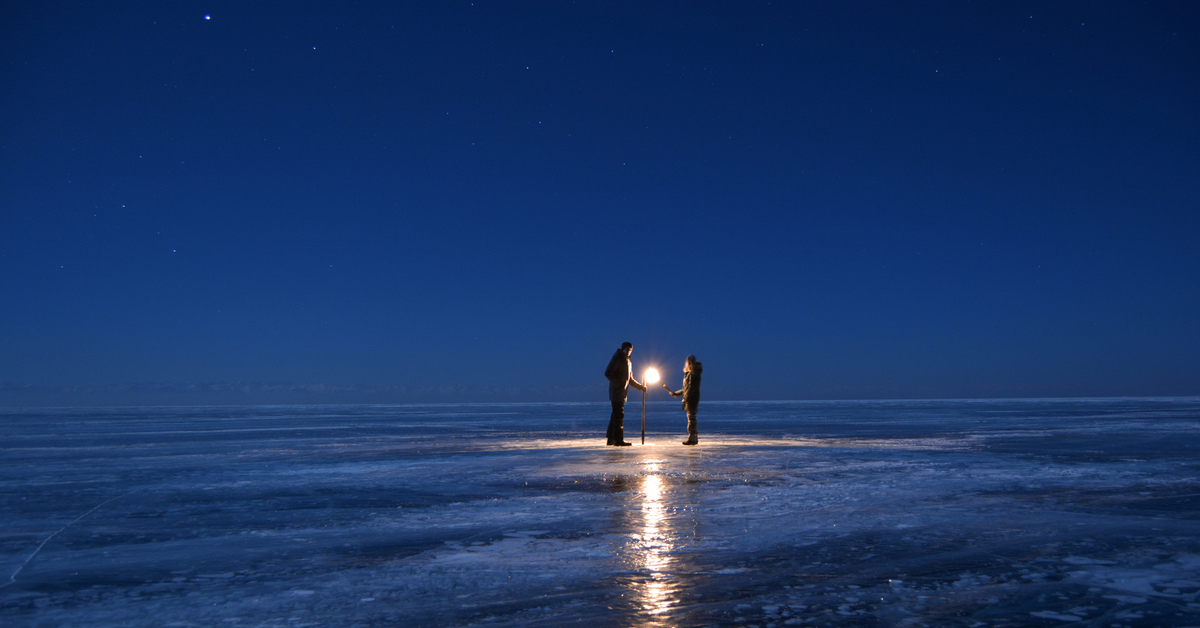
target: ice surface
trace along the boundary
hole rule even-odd
[[[685,417],[674,402],[649,404],[647,446],[605,448],[606,404],[270,407],[3,411],[0,420],[0,624],[11,626],[555,626],[578,623],[591,626],[1200,626],[1200,399],[701,404],[699,448],[683,447]],[[636,441],[640,418],[631,415],[626,437]]]

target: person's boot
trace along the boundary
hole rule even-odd
[[[698,444],[698,428],[694,410],[688,413],[688,439],[681,444],[691,446]]]
[[[614,444],[617,446],[632,446],[632,443],[624,441],[621,441]]]

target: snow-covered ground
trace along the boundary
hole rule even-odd
[[[608,404],[568,404],[184,408],[0,411],[0,624],[8,626],[592,626],[1200,626],[1200,399],[1127,400],[701,403],[701,446],[682,447],[684,416],[674,402],[651,403],[646,446],[604,447]],[[626,438],[639,438],[640,406],[631,402]]]

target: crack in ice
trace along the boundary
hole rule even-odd
[[[24,569],[42,549],[45,545],[57,535],[105,505],[122,498],[142,490],[140,488],[109,499],[99,504],[65,525],[51,534],[38,545],[37,547],[17,568],[10,576],[9,581],[0,585],[0,589],[15,584],[17,575]]]

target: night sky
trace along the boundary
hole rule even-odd
[[[621,341],[633,342],[635,369],[657,364],[676,386],[687,353],[703,361],[705,400],[1200,395],[1200,2],[989,2],[455,2],[5,2],[0,14],[0,404],[489,401],[606,401],[604,367]]]

